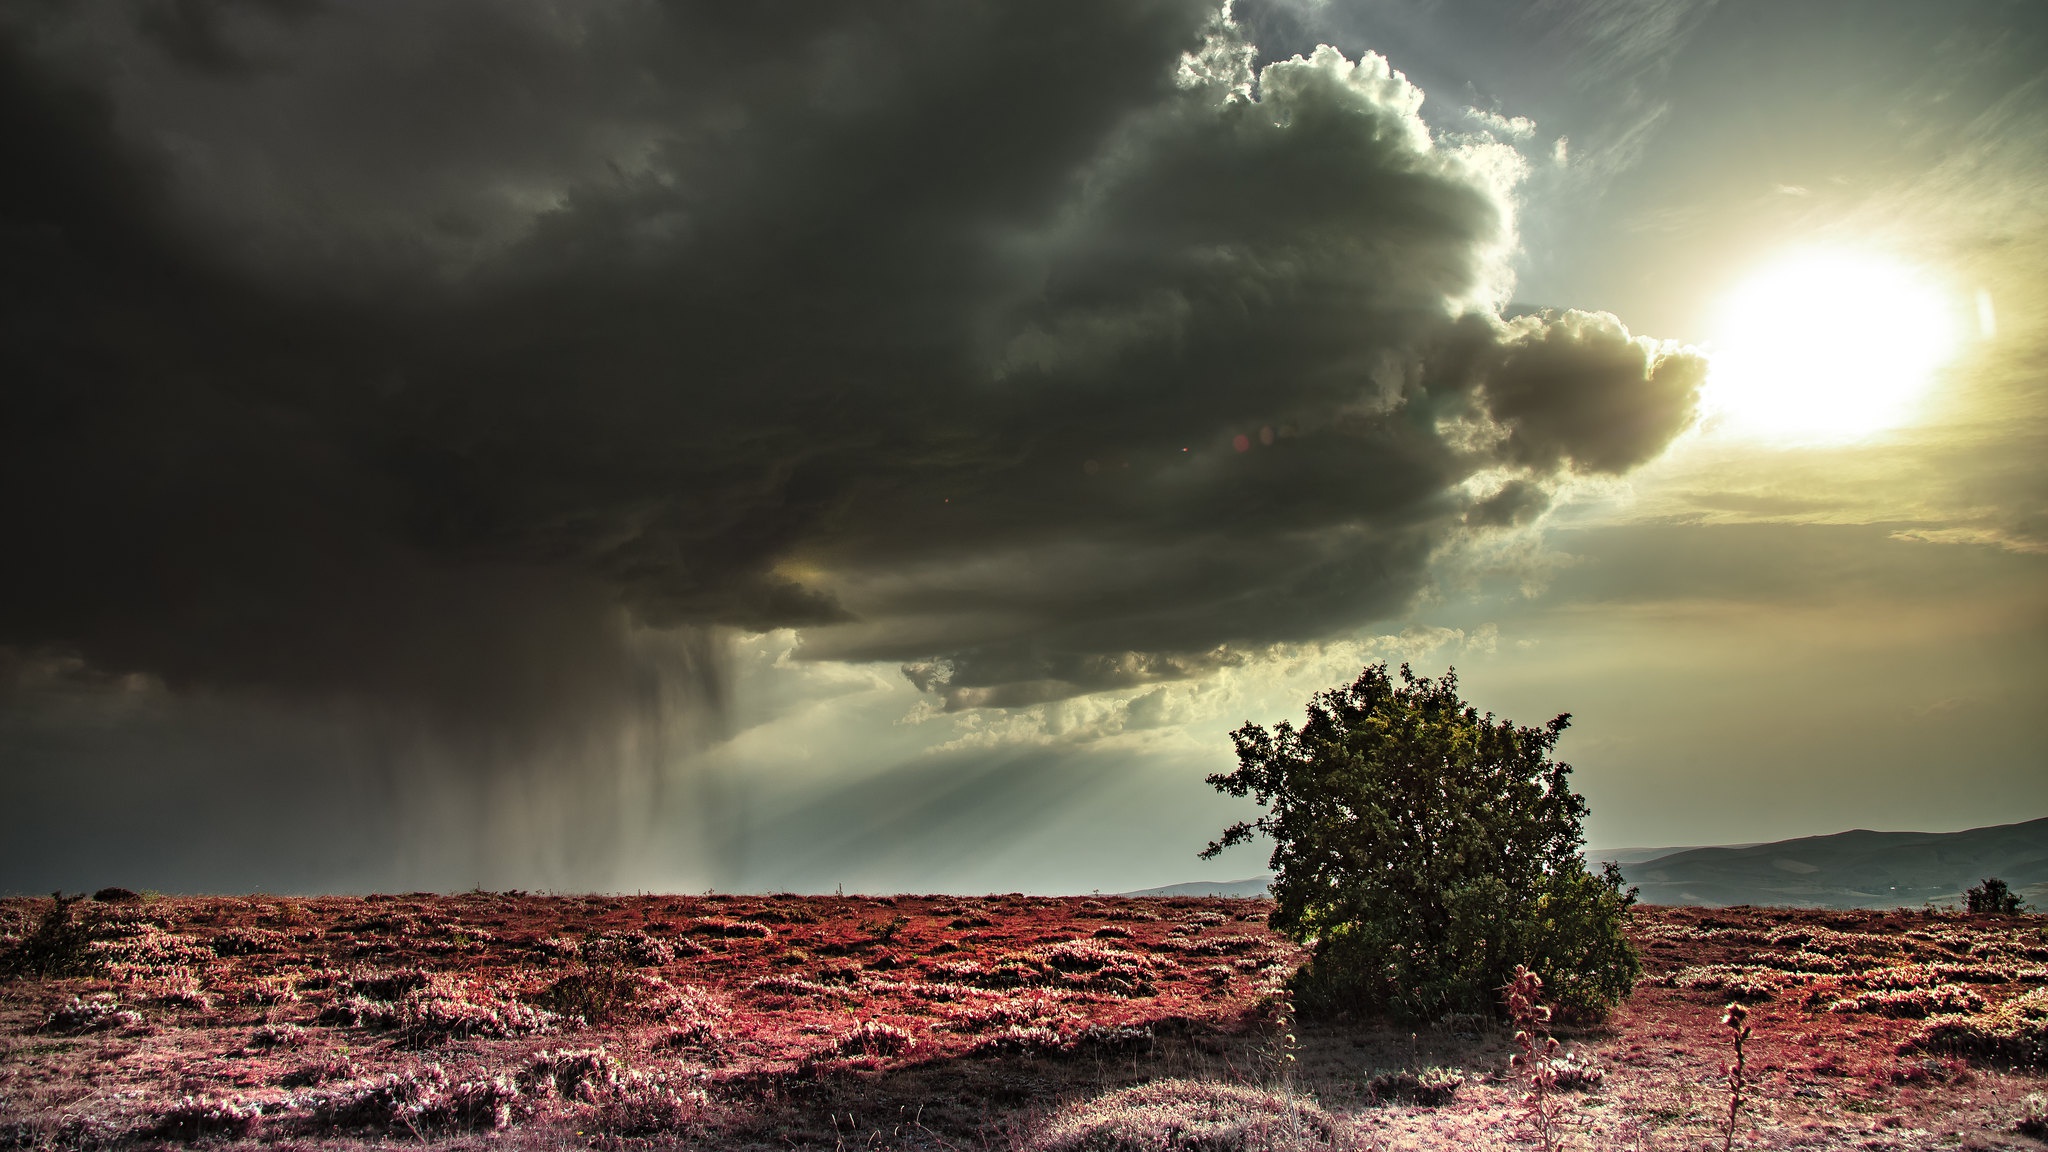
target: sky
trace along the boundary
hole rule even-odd
[[[1263,849],[1194,854],[1248,808],[1203,782],[1232,766],[1231,729],[1299,717],[1306,699],[1379,660],[1457,676],[1468,701],[1527,725],[1571,713],[1564,741],[1595,847],[1744,843],[1855,828],[1955,830],[2048,814],[2048,237],[2048,13],[2033,3],[1345,0],[710,4],[259,0],[0,2],[0,541],[0,889],[322,892],[378,890],[1104,892],[1262,872]]]

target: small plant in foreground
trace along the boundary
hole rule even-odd
[[[1604,1080],[1604,1070],[1590,1063],[1579,1054],[1569,1052],[1552,1059],[1548,1070],[1554,1087],[1560,1091],[1591,1091],[1600,1087]]]
[[[2024,910],[2023,902],[2018,894],[2011,892],[2005,881],[1996,877],[1991,877],[1968,889],[1964,892],[1967,912],[1974,915],[1993,914],[2010,915],[2017,914]]]
[[[1234,1085],[1184,1080],[1160,1080],[1123,1089],[1061,1110],[1024,1146],[1031,1152],[1155,1152],[1159,1150],[1243,1149],[1247,1152],[1286,1152],[1331,1144],[1336,1134],[1335,1120],[1312,1100],[1294,1094]]]
[[[626,1013],[637,997],[638,987],[631,972],[622,965],[614,963],[592,963],[555,981],[538,999],[551,1012],[564,1017],[580,1017],[590,1025],[604,1024]]]
[[[892,943],[903,928],[909,925],[910,921],[909,917],[898,914],[885,921],[863,921],[860,926],[863,933],[867,935],[871,941],[885,944]]]
[[[1269,1064],[1273,1082],[1284,1090],[1292,1088],[1294,1067],[1297,1061],[1298,1039],[1294,1031],[1295,1019],[1294,1008],[1291,998],[1283,991],[1273,1002],[1273,1033],[1262,1052]]]
[[[1731,1030],[1734,1047],[1734,1061],[1724,1068],[1730,1088],[1729,1108],[1724,1130],[1724,1152],[1731,1151],[1746,1084],[1746,1061],[1745,1044],[1752,1031],[1748,1023],[1749,1009],[1738,1002],[1731,1002],[1722,1018],[1722,1024]]]
[[[1538,1135],[1545,1152],[1554,1152],[1558,1145],[1557,1127],[1561,1106],[1554,1096],[1557,1074],[1558,1042],[1546,1033],[1552,1010],[1540,1003],[1543,982],[1539,976],[1525,966],[1519,964],[1506,990],[1507,1009],[1511,1021],[1517,1029],[1512,1040],[1520,1050],[1510,1057],[1510,1067],[1526,1079],[1530,1089],[1523,1101],[1526,1116]]]
[[[139,1026],[143,1021],[139,1013],[122,1008],[112,993],[99,993],[83,999],[74,995],[68,1003],[57,1008],[47,1017],[43,1026],[45,1031],[73,1034]]]
[[[2025,1135],[2038,1139],[2048,1140],[2048,1096],[2040,1093],[2031,1093],[2022,1099],[2020,1114],[2015,1123],[2015,1129]]]
[[[261,1121],[261,1109],[257,1106],[246,1102],[187,1096],[158,1114],[151,1135],[187,1142],[213,1137],[238,1138],[253,1135]]]
[[[1465,1078],[1459,1070],[1430,1065],[1418,1072],[1405,1069],[1375,1074],[1366,1084],[1366,1090],[1376,1100],[1407,1099],[1426,1107],[1435,1107],[1450,1103],[1464,1084]]]
[[[904,1029],[881,1021],[866,1020],[859,1023],[854,1030],[841,1037],[836,1043],[835,1050],[839,1055],[870,1055],[891,1056],[899,1054],[915,1046],[915,1038]]]

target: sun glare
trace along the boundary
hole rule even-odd
[[[1727,297],[1716,317],[1709,346],[1711,364],[1705,399],[1709,420],[1732,433],[1776,440],[1843,442],[1907,424],[1958,344],[1957,302],[1925,271],[1883,256],[1835,250],[1792,253],[1758,270]]]

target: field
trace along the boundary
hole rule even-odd
[[[553,897],[478,893],[347,898],[156,898],[75,904],[101,971],[80,977],[22,977],[0,986],[0,1148],[226,1147],[361,1148],[388,1143],[456,1148],[1098,1148],[1146,1146],[1408,1148],[1541,1147],[1523,1085],[1509,1076],[1510,1035],[1487,1019],[1455,1019],[1415,1033],[1359,1021],[1291,1021],[1282,989],[1300,952],[1265,927],[1262,901],[1185,898]],[[2040,1148],[2015,1127],[2048,1062],[2048,918],[1903,913],[1638,908],[1632,928],[1650,975],[1606,1022],[1559,1028],[1557,1142],[1569,1148],[1721,1148],[1729,1108],[1727,1003],[1749,1004],[1748,1090],[1734,1129],[1736,1148]],[[50,900],[0,901],[0,936],[30,935]]]

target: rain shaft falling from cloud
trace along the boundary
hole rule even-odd
[[[66,668],[61,691],[90,697],[124,677],[145,677],[167,730],[206,746],[195,708],[302,733],[222,751],[241,782],[316,799],[346,790],[419,882],[612,883],[624,825],[722,729],[721,630],[800,629],[802,659],[894,662],[947,709],[1044,701],[1207,674],[1266,644],[1314,639],[1396,614],[1449,540],[1537,517],[1559,477],[1623,471],[1650,457],[1691,421],[1702,363],[1598,313],[1501,318],[1522,160],[1504,144],[1436,139],[1418,116],[1423,94],[1381,58],[1321,50],[1255,70],[1239,28],[1203,4],[804,5],[771,17],[706,5],[217,6],[145,10],[98,3],[18,12],[0,22],[1,133],[21,175],[0,195],[11,328],[1,346],[0,521],[17,556],[0,589],[0,642],[16,669]],[[5,704],[47,775],[83,756],[46,709],[50,676],[21,674]],[[361,747],[298,757],[288,750],[331,730]],[[694,802],[708,828],[723,824],[711,789]]]

